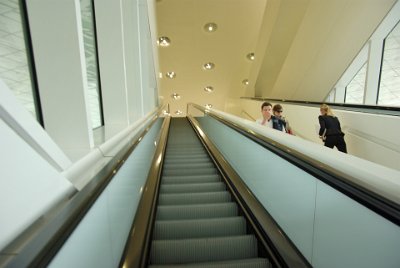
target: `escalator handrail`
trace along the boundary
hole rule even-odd
[[[397,225],[400,225],[400,205],[396,198],[399,197],[392,193],[398,189],[392,189],[391,195],[382,194],[388,189],[378,189],[367,184],[362,185],[359,178],[356,178],[305,154],[278,142],[241,125],[227,118],[220,114],[193,103],[187,105],[192,106],[215,119],[240,133],[246,137],[254,141],[283,158],[312,175],[317,179],[320,180],[365,206]]]
[[[128,268],[143,268],[148,266],[148,261],[151,243],[152,230],[155,219],[159,188],[162,168],[166,147],[170,122],[170,116],[166,116],[161,129],[161,133],[153,159],[150,168],[149,172],[137,210],[125,247],[120,263],[119,267]]]
[[[150,121],[141,127],[143,130],[133,137],[129,145],[120,151],[96,174],[84,188],[65,201],[52,211],[49,216],[44,217],[33,224],[19,237],[5,248],[1,253],[13,252],[9,257],[0,262],[0,267],[44,267],[48,265],[75,229],[97,199],[132,152],[157,120],[162,112],[162,108],[159,108],[154,114]]]
[[[188,116],[190,122],[202,141],[217,165],[220,171],[225,178],[228,185],[242,209],[251,223],[263,245],[267,249],[270,260],[274,265],[274,267],[302,267],[307,268],[312,267],[311,265],[286,235],[282,229],[268,212],[252,193],[237,173],[204,132],[195,118]]]

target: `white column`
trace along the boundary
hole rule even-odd
[[[99,0],[95,2],[95,7],[98,47],[100,76],[103,100],[103,108],[105,128],[106,140],[129,125],[129,118],[127,86],[125,52],[123,20],[122,12],[123,6],[121,0]]]
[[[380,69],[382,58],[383,40],[379,38],[380,39],[371,39],[370,41],[368,59],[368,65],[367,69],[366,82],[364,98],[364,104],[371,105],[376,105],[377,103],[378,87],[379,85]]]
[[[334,101],[336,103],[344,103],[345,99],[345,93],[346,89],[345,86],[341,85],[339,85],[336,87]]]
[[[136,122],[140,118],[143,116],[142,107],[142,96],[141,87],[140,68],[139,31],[138,26],[139,28],[138,1],[136,0],[128,0],[123,3],[123,14],[124,34],[125,48],[130,48],[125,50],[126,71],[128,111],[130,123]]]
[[[60,147],[73,161],[86,154],[93,146],[93,138],[89,112],[87,104],[87,90],[86,67],[84,53],[80,8],[78,0],[62,0],[58,1],[48,0],[26,0],[33,46],[34,58],[37,74],[45,128],[49,134]]]

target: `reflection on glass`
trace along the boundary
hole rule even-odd
[[[81,0],[82,26],[83,33],[85,54],[87,74],[88,94],[89,107],[91,116],[92,124],[92,128],[96,128],[102,126],[102,116],[100,96],[100,90],[99,86],[97,61],[96,52],[96,48],[94,26],[94,20],[92,10],[92,0]]]
[[[400,27],[398,23],[397,25],[390,33],[385,40],[384,47],[383,59],[381,71],[381,75],[379,88],[378,105],[391,106],[400,106]]]
[[[18,0],[0,1],[0,78],[9,88],[24,107],[37,119],[37,116],[30,72],[28,65],[26,46],[24,40],[24,34],[22,24],[20,6]]]
[[[364,90],[365,86],[366,74],[367,64],[366,62],[363,66],[348,85],[346,88],[346,92],[345,103],[359,104],[363,104]]]

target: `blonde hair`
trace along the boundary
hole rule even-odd
[[[334,116],[334,115],[330,107],[326,104],[322,104],[320,107],[321,113],[322,111],[324,115]]]

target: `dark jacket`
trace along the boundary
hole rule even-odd
[[[318,119],[319,119],[320,128],[319,133],[320,137],[321,135],[322,137],[326,129],[326,131],[325,136],[342,135],[343,137],[344,133],[341,130],[340,122],[339,121],[337,117],[333,116],[323,115],[325,116],[320,115]]]
[[[286,122],[283,120],[277,117],[273,116],[271,116],[271,117],[273,128],[278,130],[283,131],[283,128],[284,126],[286,131]]]

